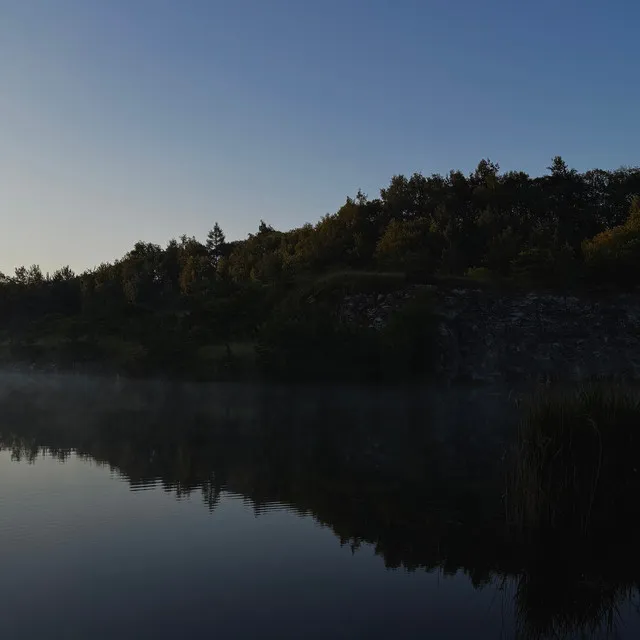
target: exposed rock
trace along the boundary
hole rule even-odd
[[[557,379],[574,380],[598,376],[608,376],[640,379],[640,295],[567,296],[541,293],[499,293],[474,289],[437,289],[432,287],[434,295],[434,309],[441,319],[437,339],[440,354],[438,368],[442,377],[451,381],[462,380],[484,382]],[[412,287],[384,296],[351,296],[348,305],[349,321],[380,330],[386,325],[390,316],[412,298],[421,287]]]
[[[389,317],[409,300],[415,296],[415,287],[411,287],[386,294],[357,294],[345,296],[343,304],[339,312],[340,317],[348,322],[373,329],[380,330],[386,326]]]
[[[540,294],[500,294],[460,289],[438,295],[439,303],[444,311],[445,320],[458,343],[462,356],[458,376],[473,379],[539,379],[549,377],[564,379],[582,379],[594,376],[640,377],[640,296],[605,296],[597,298]]]

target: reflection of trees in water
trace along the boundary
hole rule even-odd
[[[50,401],[26,402],[18,393],[0,400],[4,418],[0,431],[0,447],[11,451],[13,459],[34,462],[43,451],[63,462],[74,452],[118,472],[135,490],[157,485],[181,498],[199,492],[207,508],[214,511],[224,491],[244,496],[258,513],[275,503],[286,505],[330,527],[341,542],[356,551],[363,545],[372,545],[387,567],[439,571],[448,576],[463,571],[477,588],[495,588],[513,596],[521,638],[567,637],[572,633],[614,632],[618,607],[637,594],[640,575],[640,556],[634,548],[609,545],[604,559],[605,539],[597,549],[553,548],[553,541],[542,549],[518,548],[507,535],[501,501],[504,470],[498,462],[504,449],[499,428],[484,432],[479,413],[456,405],[455,416],[473,415],[467,424],[439,406],[407,393],[332,396],[328,394],[252,393],[250,407],[229,404],[211,408],[183,396],[178,403],[170,396],[155,398],[151,411],[138,399],[123,406],[103,398],[102,403],[61,396],[59,390]]]
[[[520,624],[520,633],[522,638],[563,638],[579,632],[589,638],[602,637],[613,638],[617,637],[618,627],[622,621],[621,608],[624,603],[632,603],[638,612],[639,583],[610,582],[578,576],[562,577],[556,565],[551,576],[544,572],[538,575],[524,574],[517,579],[515,598],[517,619]]]

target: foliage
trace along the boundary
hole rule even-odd
[[[419,219],[403,221],[393,218],[389,224],[377,244],[376,251],[376,257],[382,266],[390,268],[399,268],[405,271],[421,270],[432,271],[437,263],[438,238],[436,234],[431,232],[431,222],[426,219]]]
[[[295,292],[280,303],[265,323],[260,326],[257,337],[259,361],[262,370],[270,377],[286,378],[291,380],[310,379],[344,380],[368,373],[371,369],[369,361],[372,336],[370,331],[358,329],[340,320],[335,302],[336,291],[327,287],[317,291],[316,295],[301,295],[300,291]]]
[[[574,540],[597,537],[600,533],[637,518],[637,496],[640,489],[640,474],[638,470],[638,457],[640,453],[640,400],[637,394],[617,386],[592,383],[576,391],[557,391],[539,395],[531,404],[520,428],[508,490],[508,514],[511,522],[527,535],[536,537],[552,535]]]
[[[284,341],[289,330],[299,349],[317,335],[329,341],[335,338],[338,351],[351,344],[369,350],[369,336],[355,339],[350,328],[336,326],[331,305],[369,279],[371,288],[400,287],[405,280],[415,283],[454,281],[468,274],[477,282],[569,289],[578,286],[636,287],[640,264],[640,168],[576,172],[560,157],[554,157],[545,176],[533,177],[518,171],[501,172],[499,165],[485,158],[470,175],[454,170],[445,175],[395,175],[374,199],[358,191],[354,198],[349,197],[336,213],[288,231],[278,231],[264,221],[246,239],[229,241],[218,223],[214,224],[203,242],[185,235],[163,246],[141,241],[122,257],[76,275],[68,266],[46,274],[36,265],[17,267],[13,276],[0,275],[0,331],[10,332],[16,344],[44,334],[56,335],[59,342],[83,349],[91,340],[96,346],[116,338],[140,346],[134,370],[159,368],[164,373],[197,367],[199,347],[214,344],[226,349],[230,343],[253,343],[259,335],[263,347],[279,333]],[[291,306],[293,300],[314,297],[308,290],[325,286],[331,293],[325,305]],[[328,349],[322,368],[339,356]],[[46,358],[46,348],[31,348],[41,358]],[[293,354],[293,342],[286,349]]]
[[[585,257],[586,267],[592,279],[601,282],[607,282],[611,281],[623,284],[632,285],[636,284],[638,271],[640,267],[640,197],[636,196],[632,201],[627,220],[622,224],[602,232],[583,243],[583,252]]]
[[[225,236],[219,224],[216,222],[213,227],[208,233],[205,245],[207,250],[208,255],[214,269],[218,267],[219,261],[223,258],[225,249]]]
[[[560,247],[531,247],[520,252],[511,262],[511,276],[513,280],[529,286],[561,286],[566,289],[574,287],[579,279],[580,272],[573,249],[568,244]]]

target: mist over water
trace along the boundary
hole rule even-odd
[[[469,638],[531,637],[547,606],[534,604],[531,575],[524,560],[509,552],[503,537],[502,497],[505,450],[514,434],[517,411],[513,394],[506,389],[432,388],[303,387],[232,384],[176,384],[83,376],[0,374],[0,566],[0,615],[7,638],[172,638],[177,637],[272,638]],[[591,585],[592,607],[612,602],[618,637],[631,638],[638,635],[637,591],[627,592],[624,584]],[[555,564],[545,577],[547,588],[562,580],[564,568]],[[605,638],[610,609],[603,608],[602,634]]]

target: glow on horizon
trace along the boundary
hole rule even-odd
[[[0,240],[0,270],[11,274],[16,265],[37,263],[47,272],[69,263],[76,271],[121,257],[138,239],[163,244],[184,233],[202,238],[217,219],[230,239],[255,231],[261,218],[284,230],[331,213],[360,188],[374,197],[394,173],[470,171],[482,157],[490,157],[503,167],[540,174],[557,153],[578,169],[637,164],[640,138],[636,112],[640,89],[635,81],[635,32],[640,6],[620,0],[594,5],[546,0],[521,6],[505,0],[488,3],[408,0],[328,0],[313,4],[287,0],[237,0],[232,3],[210,0],[0,0],[0,215],[4,224]]]

